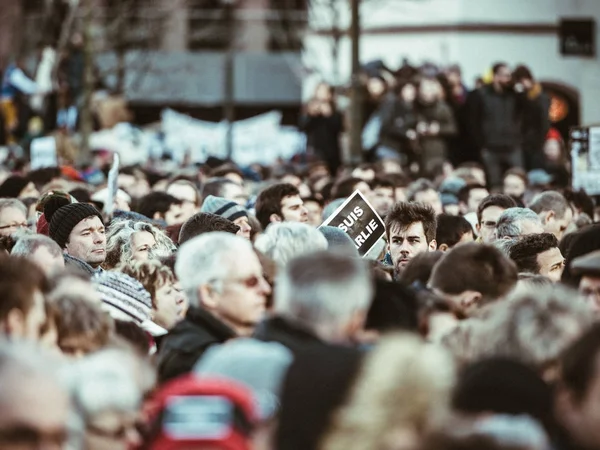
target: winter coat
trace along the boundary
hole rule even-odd
[[[254,335],[256,339],[267,342],[276,342],[282,344],[294,353],[308,348],[312,348],[315,344],[321,344],[326,345],[321,340],[309,331],[281,317],[272,317],[261,323],[257,328]]]
[[[416,126],[416,116],[414,106],[403,101],[393,94],[386,98],[382,104],[379,112],[381,120],[380,140],[379,144],[385,147],[393,149],[401,153],[407,153],[412,150],[412,146],[406,134],[410,129],[414,130]]]
[[[419,136],[421,166],[421,170],[426,174],[430,174],[435,167],[446,160],[447,156],[447,139],[457,134],[457,125],[451,109],[445,101],[438,101],[432,104],[418,104],[416,115],[417,123],[423,122],[429,125],[434,122],[439,123],[439,134]]]
[[[315,156],[329,165],[337,167],[341,164],[340,135],[343,128],[343,119],[341,114],[334,110],[331,116],[317,115],[302,115],[300,123],[300,128],[307,134],[307,147],[312,151]]]
[[[487,85],[478,90],[471,107],[470,116],[474,141],[479,149],[516,148],[522,144],[522,123],[524,96],[512,91],[500,92],[496,91],[493,85]]]
[[[158,378],[160,383],[191,371],[196,362],[211,345],[223,343],[230,339],[237,337],[234,331],[207,311],[197,307],[190,307],[184,320],[179,323],[162,339],[158,359]]]

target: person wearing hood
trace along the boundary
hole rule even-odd
[[[419,84],[418,91],[416,115],[417,122],[416,129],[419,137],[420,147],[420,172],[424,175],[431,174],[435,167],[447,160],[447,150],[446,139],[457,134],[457,126],[452,111],[448,105],[442,98],[442,88],[438,81],[432,78],[423,78]]]
[[[49,230],[49,237],[56,241],[63,250],[66,266],[75,266],[90,274],[101,272],[100,266],[106,258],[106,239],[104,223],[101,213],[93,206],[83,203],[73,203],[59,208],[54,211],[46,207],[44,214],[50,223]]]

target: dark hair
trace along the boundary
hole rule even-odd
[[[503,176],[503,181],[507,176],[512,175],[519,177],[524,183],[526,187],[529,185],[529,182],[527,174],[524,169],[518,167],[514,167],[509,169],[505,172]]]
[[[500,298],[510,292],[517,282],[518,276],[516,266],[512,261],[503,255],[501,251],[492,246],[478,243],[468,243],[456,247],[448,252],[444,256],[434,268],[431,277],[430,283],[432,287],[436,288],[449,295],[457,295],[469,290],[481,293],[482,297],[482,304],[488,303]]]
[[[411,183],[408,187],[408,191],[407,196],[409,201],[414,201],[417,193],[424,192],[430,190],[436,190],[434,184],[429,180],[425,178],[421,178]]]
[[[487,187],[480,184],[476,184],[468,183],[460,189],[458,193],[458,200],[464,203],[468,203],[470,195],[470,192],[475,189],[482,189],[487,190]]]
[[[505,209],[517,207],[516,201],[511,197],[507,195],[501,194],[491,194],[482,200],[482,201],[478,207],[477,214],[478,223],[481,224],[482,214],[484,210],[492,206],[496,206]]]
[[[566,212],[570,207],[569,203],[563,195],[555,191],[546,191],[535,196],[529,205],[529,208],[538,214],[545,211],[554,211],[558,219],[563,218]]]
[[[414,223],[420,222],[422,223],[426,239],[428,243],[435,239],[437,225],[437,221],[435,213],[432,207],[423,203],[409,202],[397,202],[390,210],[385,220],[386,230],[386,234],[389,242],[391,226],[398,226],[405,229]]]
[[[179,238],[179,245],[183,244],[187,241],[202,234],[212,232],[225,232],[235,234],[240,230],[240,227],[229,220],[217,215],[208,213],[196,213],[184,223],[180,231]]]
[[[374,178],[374,179],[370,184],[371,189],[376,189],[381,187],[384,188],[389,188],[393,190],[396,186],[394,182],[386,176],[379,176]]]
[[[411,289],[401,284],[383,280],[375,280],[375,293],[366,318],[365,329],[383,332],[395,330],[403,330],[407,331],[418,332],[418,310],[419,306],[416,293]]]
[[[304,203],[311,202],[319,204],[322,207],[324,207],[324,202],[322,199],[312,196],[308,197],[304,197],[303,200]]]
[[[129,343],[140,355],[147,356],[150,349],[150,342],[147,333],[138,326],[138,325],[131,321],[115,320],[115,334]]]
[[[527,66],[523,65],[518,65],[513,72],[513,78],[518,81],[525,79],[532,80],[533,82],[534,78],[533,75],[531,71]]]
[[[242,178],[245,178],[242,172],[235,164],[227,163],[213,169],[210,173],[210,176],[217,178],[225,177],[225,175],[232,173],[238,175]]]
[[[540,377],[534,369],[520,362],[504,357],[495,357],[476,362],[466,367],[460,375],[452,396],[452,407],[459,412],[470,414],[490,413],[513,415],[528,415],[540,422],[549,433],[555,431],[552,405],[553,401],[552,390]]]
[[[343,178],[336,182],[332,190],[332,196],[334,199],[345,198],[349,197],[353,194],[355,190],[355,186],[360,183],[365,182],[363,179],[355,177],[346,177],[348,178]]]
[[[75,198],[78,202],[83,203],[88,203],[92,202],[90,193],[87,189],[83,188],[75,188],[68,193]]]
[[[446,214],[440,214],[437,218],[436,240],[438,247],[445,243],[450,249],[459,243],[464,234],[474,231],[470,223],[462,216],[454,216]]]
[[[504,62],[496,62],[492,67],[492,71],[494,75],[497,75],[499,71],[502,67],[508,67],[508,64]]]
[[[180,205],[182,201],[164,192],[152,192],[141,198],[136,212],[141,214],[150,219],[154,219],[154,214],[159,213],[162,218],[165,214],[170,209],[173,204]]]
[[[600,350],[600,323],[595,323],[576,341],[565,350],[560,359],[561,365],[562,382],[565,387],[573,393],[578,400],[582,401],[588,392],[594,380],[597,375],[598,357]]]
[[[4,321],[13,309],[21,310],[25,316],[33,305],[34,300],[33,298],[36,291],[46,294],[49,289],[49,284],[43,272],[36,265],[25,258],[13,256],[0,256],[0,292],[2,292],[2,300],[0,303],[0,321]]]
[[[584,189],[580,189],[576,191],[571,188],[567,188],[564,192],[564,196],[567,201],[573,205],[573,206],[593,219],[594,217],[594,203],[591,197],[586,193]]]
[[[410,177],[405,174],[401,173],[392,173],[390,174],[386,174],[385,177],[388,180],[393,184],[394,188],[404,188],[408,187],[411,182],[411,181]]]
[[[426,286],[434,266],[442,257],[444,253],[440,251],[436,251],[432,252],[422,252],[416,255],[410,260],[408,264],[401,273],[399,280],[408,285],[412,285],[416,282],[423,286]]]
[[[554,234],[548,233],[543,233],[539,234],[527,235],[521,238],[507,250],[510,257],[516,264],[519,272],[526,272],[539,274],[540,268],[537,258],[538,255],[553,248],[558,248],[558,241]]]
[[[571,264],[574,259],[600,249],[600,224],[592,224],[576,232],[566,235],[564,239],[567,248],[563,255],[566,259],[565,267],[561,279],[562,283],[575,287],[579,286],[580,277],[571,273]],[[568,235],[569,239],[565,239]]]
[[[298,189],[293,185],[286,183],[280,183],[269,187],[260,192],[257,198],[255,208],[257,218],[264,230],[270,223],[270,217],[274,214],[282,216],[281,206],[282,200],[286,197],[299,195]]]
[[[210,195],[217,197],[223,197],[224,187],[228,185],[234,185],[239,186],[234,182],[226,178],[215,178],[208,181],[204,186],[202,190],[202,197],[206,198]]]

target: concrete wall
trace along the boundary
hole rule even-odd
[[[361,43],[361,61],[381,59],[392,67],[397,67],[405,56],[413,63],[431,61],[440,64],[458,63],[462,66],[465,80],[470,84],[497,60],[504,60],[510,64],[527,63],[539,80],[558,82],[578,90],[581,95],[582,123],[600,122],[600,63],[598,59],[560,56],[558,35],[552,26],[557,25],[561,17],[595,17],[597,22],[597,47],[600,43],[600,0],[380,0],[367,2],[361,11],[364,34]],[[331,37],[311,33],[306,38],[305,63],[318,72],[306,82],[305,95],[317,79],[331,80],[334,63],[331,58]],[[473,24],[488,25],[490,29],[500,26],[540,25],[528,30],[525,26],[516,31],[434,31],[454,26],[465,28]],[[343,82],[347,80],[350,72],[350,42],[346,36],[340,43],[339,71]],[[324,11],[312,11],[311,29],[327,29],[332,20]],[[345,8],[339,19],[344,27],[349,23],[349,11]]]

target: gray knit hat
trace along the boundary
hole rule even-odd
[[[50,217],[46,217],[46,220],[49,220],[49,237],[56,241],[61,248],[65,248],[66,243],[72,230],[83,220],[89,217],[94,216],[98,217],[103,224],[102,214],[93,206],[86,203],[72,203],[57,209]]]
[[[151,296],[139,281],[123,273],[108,271],[104,271],[94,277],[92,281],[100,295],[105,308],[113,318],[123,320],[129,320],[141,324],[150,319],[152,304]]]
[[[325,237],[328,243],[328,250],[337,251],[352,257],[359,257],[359,254],[351,238],[343,231],[337,227],[327,226],[321,226],[319,230]]]
[[[201,212],[215,214],[231,221],[233,221],[241,217],[248,217],[247,211],[242,207],[236,203],[223,198],[210,195],[205,199],[200,211]]]

